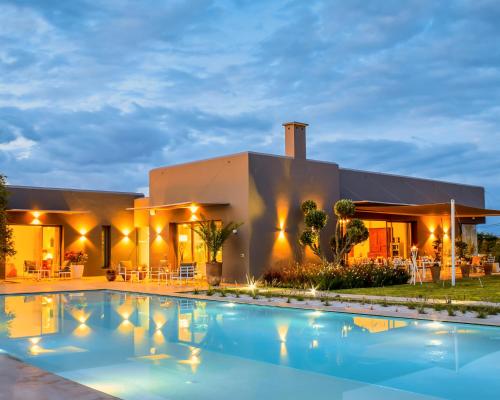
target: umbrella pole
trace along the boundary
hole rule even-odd
[[[450,221],[451,229],[451,265],[452,271],[451,286],[455,286],[456,271],[455,248],[455,200],[451,199]]]

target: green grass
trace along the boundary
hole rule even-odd
[[[487,277],[480,277],[481,281],[477,278],[471,278],[456,281],[456,286],[452,289],[450,281],[445,281],[443,286],[443,282],[437,283],[428,283],[412,285],[408,284],[374,288],[345,289],[335,291],[336,293],[369,295],[402,297],[406,298],[413,297],[424,297],[432,299],[445,299],[479,301],[487,301],[500,303],[500,276],[489,276]]]

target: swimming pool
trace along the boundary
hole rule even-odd
[[[236,304],[228,302],[205,301],[110,291],[87,291],[89,292],[0,296],[0,349],[24,361],[72,380],[124,399],[290,399],[377,399],[413,399],[436,398],[469,399],[479,395],[481,399],[497,399],[500,391],[500,328],[365,316]]]

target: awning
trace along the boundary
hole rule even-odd
[[[451,203],[437,203],[413,205],[405,204],[399,204],[364,201],[355,201],[356,208],[356,212],[361,212],[387,214],[410,216],[449,216],[451,212]],[[475,217],[500,216],[500,210],[488,209],[468,206],[455,203],[456,217]]]
[[[166,210],[185,209],[189,209],[193,207],[200,208],[208,207],[225,206],[229,206],[229,203],[196,202],[190,201],[192,202],[185,202],[157,205],[144,206],[127,208],[127,210],[141,211],[142,210]]]

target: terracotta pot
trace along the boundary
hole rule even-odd
[[[435,283],[439,282],[440,278],[440,273],[441,269],[440,265],[432,265],[431,269],[432,281]]]
[[[465,264],[464,265],[460,265],[461,273],[463,278],[469,278],[471,267],[471,265]]]
[[[490,275],[492,274],[492,270],[493,266],[491,263],[487,263],[483,265],[484,273],[486,275]]]
[[[206,265],[206,275],[208,284],[212,286],[219,286],[222,278],[222,263],[218,262],[207,262]]]
[[[106,272],[106,276],[107,280],[111,282],[116,280],[116,275],[117,275],[115,270],[111,269],[107,269]]]

